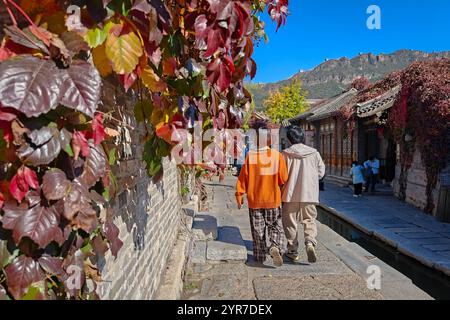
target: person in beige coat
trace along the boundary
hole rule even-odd
[[[292,146],[282,152],[286,161],[288,170],[288,180],[283,189],[282,197],[283,205],[282,219],[287,241],[287,251],[286,256],[291,260],[295,262],[299,261],[298,246],[298,222],[302,223],[304,230],[304,235],[307,255],[309,262],[314,263],[317,259],[315,251],[317,231],[316,223],[317,211],[316,206],[319,202],[319,180],[325,175],[325,166],[319,152],[315,149],[305,145],[305,135],[303,130],[296,126],[290,126],[287,132],[287,136]]]

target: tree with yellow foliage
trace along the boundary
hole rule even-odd
[[[274,92],[270,93],[268,98],[264,102],[265,111],[274,123],[280,123],[284,120],[289,119],[305,111],[308,107],[306,98],[308,93],[302,89],[300,81],[296,78],[292,83]]]

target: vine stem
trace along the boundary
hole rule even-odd
[[[36,25],[31,19],[24,11],[21,7],[12,0],[3,0],[3,1],[8,8],[8,4],[5,2],[7,2],[14,6],[27,20],[32,26],[37,27]],[[14,25],[17,25],[17,21],[16,24]]]
[[[48,280],[56,287],[58,287],[57,283],[52,279],[51,280],[51,276],[47,275],[46,276],[46,280]]]
[[[12,4],[28,21],[33,27],[38,28],[34,22],[31,19],[14,1],[10,0],[3,0],[3,2],[10,17],[13,23],[13,24],[18,30],[27,40],[36,45],[38,44],[26,34],[22,29],[18,28],[18,24],[16,19],[13,13],[10,8],[8,3]]]
[[[6,0],[3,0],[3,2],[10,17],[15,27],[16,26],[18,25],[17,20],[16,20],[14,15],[9,7],[9,6]]]
[[[96,112],[103,115],[108,117],[112,120],[121,125],[123,125],[127,127],[132,130],[136,129],[135,128],[125,123],[125,122],[115,118],[109,113],[107,113],[97,110]]]

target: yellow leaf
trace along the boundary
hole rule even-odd
[[[102,77],[106,77],[111,74],[113,70],[110,62],[105,52],[105,46],[104,44],[97,47],[92,50],[93,60],[94,63],[100,73]]]
[[[146,66],[142,72],[141,77],[142,81],[144,84],[150,91],[155,92],[163,92],[167,90],[167,85],[154,71],[150,66]]]
[[[164,113],[159,108],[155,108],[155,109],[152,113],[151,118],[150,120],[152,124],[156,126],[158,124],[162,121],[163,121],[164,117]]]
[[[139,60],[143,53],[143,49],[139,37],[133,32],[126,34],[118,36],[110,32],[107,39],[106,44],[106,55],[111,62],[114,71],[119,74],[124,74],[133,72],[138,64]]]
[[[156,126],[160,123],[168,123],[173,115],[175,114],[174,110],[170,109],[171,108],[162,110],[156,107],[152,113],[150,120],[151,123]]]

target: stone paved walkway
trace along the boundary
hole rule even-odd
[[[391,196],[385,195],[368,195],[361,198],[354,198],[350,189],[346,187],[341,187],[331,184],[327,184],[326,189],[320,196],[321,203],[325,208],[333,210],[336,215],[350,223],[366,233],[390,245],[398,251],[419,261],[427,266],[432,267],[450,276],[450,224],[438,222],[435,218],[422,212],[418,209]]]
[[[247,208],[237,209],[234,197],[235,177],[227,177],[224,183],[212,182],[207,185],[209,198],[209,212],[197,213],[194,224],[194,232],[196,240],[191,251],[185,275],[183,298],[188,299],[355,299],[430,299],[430,297],[412,284],[411,280],[407,278],[355,244],[349,242],[324,225],[318,224],[319,234],[317,252],[319,261],[314,264],[307,263],[305,251],[301,251],[301,262],[296,264],[286,262],[281,268],[275,268],[269,256],[264,268],[252,266],[252,242]],[[375,264],[382,269],[382,290],[368,290],[366,280],[367,276],[367,267]]]

